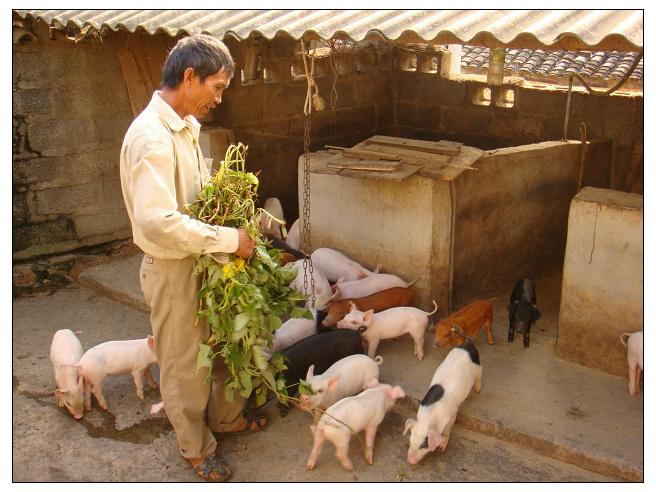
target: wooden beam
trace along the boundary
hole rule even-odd
[[[147,105],[152,96],[153,86],[151,78],[144,60],[139,60],[139,53],[135,53],[135,41],[131,39],[132,34],[120,31],[112,34],[111,38],[118,56],[132,109],[134,116],[140,114]]]

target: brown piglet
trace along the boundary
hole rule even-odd
[[[415,292],[411,288],[403,287],[392,287],[362,298],[342,299],[330,303],[327,309],[327,314],[321,323],[323,328],[335,327],[337,322],[343,319],[350,310],[350,301],[356,305],[357,309],[364,312],[373,309],[376,313],[394,307],[410,306]]]
[[[457,311],[446,318],[439,320],[435,325],[434,345],[439,347],[456,346],[460,345],[466,341],[465,336],[475,339],[480,329],[485,326],[488,344],[494,344],[494,339],[492,330],[493,316],[493,308],[492,303],[488,300],[476,300]]]

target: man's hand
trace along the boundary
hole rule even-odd
[[[255,240],[249,237],[247,230],[242,228],[238,228],[239,238],[239,245],[235,253],[239,256],[245,259],[250,257],[252,255],[255,245]]]

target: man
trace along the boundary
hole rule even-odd
[[[168,55],[163,68],[162,89],[154,93],[148,106],[132,123],[125,136],[120,157],[121,184],[135,243],[145,253],[140,270],[140,282],[147,303],[151,309],[150,317],[160,369],[160,387],[166,413],[176,433],[181,452],[199,476],[210,481],[223,481],[229,479],[230,471],[215,453],[217,441],[204,419],[211,386],[206,381],[206,368],[198,371],[196,364],[199,342],[209,339],[209,326],[196,318],[198,279],[193,273],[195,263],[192,254],[213,254],[214,258],[226,259],[226,253],[235,253],[245,259],[251,255],[255,244],[245,230],[214,226],[198,221],[185,214],[184,205],[193,202],[210,176],[199,146],[200,119],[221,102],[222,93],[228,87],[234,71],[234,63],[226,46],[211,36],[197,35],[181,39]],[[213,418],[215,432],[256,430],[267,422],[253,422],[242,415],[243,399],[226,402],[222,391],[214,396],[222,414]]]

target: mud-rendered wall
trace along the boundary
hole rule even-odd
[[[122,139],[132,118],[127,93],[115,52],[108,43],[85,41],[77,44],[54,32],[55,39],[50,39],[47,25],[41,22],[33,27],[38,40],[12,45],[12,111],[13,131],[12,164],[13,204],[13,251],[15,259],[72,250],[81,247],[130,237],[131,232],[121,193],[119,174],[119,152]]]
[[[569,215],[567,246],[565,257],[557,345],[557,354],[563,358],[617,375],[627,376],[626,348],[617,340],[621,333],[643,330],[643,196],[637,194],[586,187],[572,200]]]
[[[570,202],[576,193],[579,164],[579,144],[562,142],[545,142],[536,144],[487,152],[474,166],[479,170],[465,172],[455,182],[455,194],[456,210],[454,232],[452,308],[457,309],[474,298],[492,294],[496,289],[513,284],[517,279],[533,276],[561,265],[567,239],[567,220]]]

